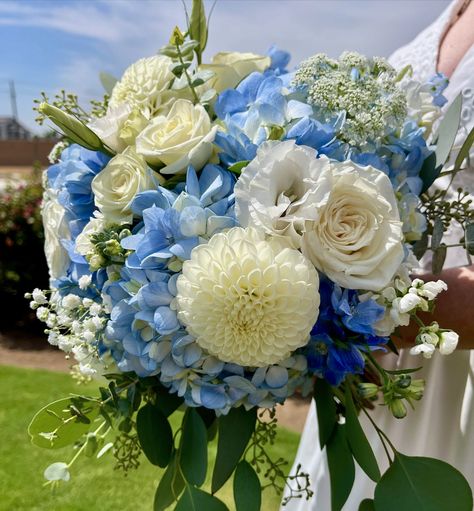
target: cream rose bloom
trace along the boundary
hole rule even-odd
[[[402,224],[400,220],[395,196],[390,180],[384,173],[369,166],[363,167],[346,160],[346,162],[332,162],[318,179],[316,194],[312,195],[313,206],[317,214],[317,220],[307,220],[302,238],[302,252],[313,262],[315,266],[333,281],[346,288],[377,291],[385,287],[391,280],[404,259]]]
[[[178,99],[173,105],[168,115],[155,117],[148,126],[137,138],[137,152],[143,156],[149,164],[164,165],[164,168],[160,169],[161,174],[172,174],[185,173],[189,164],[199,171],[208,161],[212,153],[213,148],[212,144],[218,127],[212,127],[210,118],[203,105],[195,105],[188,100]]]
[[[153,115],[159,111],[168,110],[170,101],[176,95],[168,89],[174,77],[171,71],[173,61],[168,57],[160,55],[156,55],[148,58],[142,58],[127,68],[122,77],[115,85],[112,91],[109,103],[110,107],[116,107],[126,103],[130,104],[132,108],[137,107],[146,114]]]
[[[287,247],[275,239],[266,240],[265,235],[251,228],[246,229],[235,227],[226,232],[214,235],[207,244],[200,245],[193,250],[190,259],[184,262],[182,272],[177,281],[177,293],[178,316],[199,345],[220,360],[245,366],[260,367],[280,362],[285,359],[295,350],[308,342],[311,330],[317,320],[320,302],[318,274],[312,264],[298,251]]]
[[[200,69],[213,71],[216,76],[209,81],[209,86],[213,88],[219,93],[229,88],[233,88],[247,76],[254,72],[262,72],[270,66],[272,60],[267,56],[263,56],[252,53],[228,52],[220,52],[213,56],[211,60],[211,64],[204,64],[198,67]]]
[[[133,109],[129,104],[125,103],[116,106],[109,107],[105,116],[93,120],[88,126],[108,147],[117,153],[121,152],[128,146],[135,144],[135,140],[139,133],[145,128],[149,121],[145,115],[137,108]]]
[[[59,203],[55,197],[46,197],[42,207],[42,215],[45,237],[45,253],[51,279],[56,279],[62,276],[65,272],[69,263],[69,258],[67,252],[61,243],[60,239],[67,239],[70,237],[67,225],[64,219],[65,210]]]
[[[385,174],[371,167],[361,167],[349,161],[343,162],[332,161],[323,156],[316,158],[316,151],[308,147],[298,146],[292,141],[270,142],[262,145],[255,158],[244,170],[235,187],[236,201],[236,215],[241,225],[254,227],[269,234],[287,237],[295,248],[299,248],[312,261],[316,268],[343,287],[351,289],[379,290],[386,286],[400,266],[404,256],[402,226],[392,185]]]
[[[156,188],[158,182],[163,183],[163,178],[149,169],[143,157],[137,154],[133,147],[128,147],[124,152],[112,158],[106,166],[92,181],[92,188],[96,205],[108,222],[120,224],[131,223],[133,216],[130,209],[131,204],[136,195],[143,191]]]

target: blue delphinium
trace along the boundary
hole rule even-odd
[[[323,278],[320,285],[321,305],[319,318],[311,334],[311,339],[305,350],[310,371],[326,379],[331,385],[338,385],[343,381],[347,374],[359,374],[363,372],[364,366],[363,351],[380,348],[387,342],[386,338],[376,336],[372,326],[384,315],[384,308],[371,299],[361,301],[357,292],[341,288],[327,279]]]

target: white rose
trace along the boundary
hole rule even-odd
[[[445,331],[440,334],[440,338],[439,349],[440,353],[444,355],[448,355],[452,353],[456,348],[459,340],[459,336],[456,332],[452,331]]]
[[[51,197],[44,202],[42,209],[42,215],[45,237],[45,253],[51,279],[56,279],[62,276],[67,269],[70,260],[69,259],[67,252],[61,243],[61,239],[67,239],[70,237],[68,228],[64,219],[65,209],[59,204],[55,198]]]
[[[169,103],[174,96],[174,93],[168,89],[174,77],[171,71],[172,61],[169,57],[159,55],[146,58],[142,58],[130,66],[125,72],[120,81],[117,82],[113,88],[109,103],[110,107],[116,107],[124,103],[128,103],[133,107],[137,107],[147,115],[152,115],[161,110],[167,110]]]
[[[296,145],[293,140],[283,142],[267,142],[261,145],[257,152],[257,156],[245,169],[234,188],[236,200],[235,207],[237,219],[241,225],[254,227],[268,234],[288,237],[293,247],[300,248],[305,221],[309,219],[317,220],[316,212],[313,201],[319,175],[330,165],[326,158],[316,159],[316,151],[312,148]]]
[[[263,143],[255,159],[247,166],[235,187],[236,201],[236,214],[240,224],[244,226],[252,226],[267,233],[287,237],[295,248],[301,247],[303,252],[317,268],[339,285],[351,289],[380,290],[388,284],[403,260],[402,229],[393,188],[387,175],[371,167],[362,167],[350,162],[334,162],[323,156],[316,160],[316,152],[310,148],[296,145],[293,141]]]
[[[318,178],[316,192],[311,197],[312,205],[318,218],[306,222],[302,242],[302,251],[320,271],[324,273],[333,281],[346,288],[378,291],[389,283],[398,269],[404,257],[402,225],[400,221],[395,195],[389,179],[384,173],[370,166],[362,167],[349,161],[341,162],[331,161]]]
[[[145,127],[148,123],[147,117],[137,109],[133,109],[127,102],[116,106],[109,107],[105,116],[93,120],[88,126],[109,148],[118,153],[123,151],[128,145],[134,145],[136,137]]]
[[[186,172],[188,166],[192,165],[196,170],[200,170],[208,161],[212,153],[212,144],[218,127],[212,127],[210,118],[204,107],[183,99],[178,99],[173,105],[167,116],[157,116],[137,138],[137,152],[143,156],[150,164],[162,164],[166,166],[159,171],[163,174],[174,174]]]
[[[199,69],[212,71],[216,76],[209,81],[210,86],[215,89],[218,93],[230,88],[234,88],[247,76],[254,72],[262,72],[270,66],[271,62],[270,57],[258,55],[253,53],[227,52],[220,52],[213,56],[211,60],[211,64],[202,64]]]
[[[128,147],[125,151],[111,159],[107,165],[92,181],[92,187],[95,203],[107,222],[120,224],[131,223],[133,216],[130,209],[131,204],[136,195],[143,191],[156,188],[157,184],[156,179],[162,177],[154,173],[148,168],[144,159],[136,153],[134,147]]]

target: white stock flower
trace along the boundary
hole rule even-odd
[[[144,159],[136,153],[134,147],[128,147],[125,151],[111,159],[104,169],[92,180],[92,189],[94,193],[95,204],[108,222],[121,224],[126,223],[131,223],[133,216],[130,209],[133,200],[137,194],[143,191],[156,188],[158,179],[162,180],[163,178],[149,169]]]
[[[106,115],[102,117],[94,119],[88,126],[109,148],[118,153],[123,151],[127,146],[134,145],[136,138],[149,122],[146,116],[137,108],[133,109],[128,103],[123,103],[116,106],[109,106]]]
[[[452,331],[444,331],[440,333],[439,351],[442,355],[448,355],[452,353],[456,348],[459,340],[459,336],[456,332]]]
[[[44,201],[42,209],[42,216],[45,238],[45,253],[51,279],[57,279],[65,273],[69,263],[69,258],[66,250],[61,243],[61,239],[66,239],[70,237],[68,228],[64,218],[65,212],[64,208],[60,205],[56,198],[51,197]]]
[[[309,261],[298,251],[284,246],[275,239],[266,242],[264,235],[251,228],[247,229],[236,227],[226,232],[214,235],[208,243],[198,246],[192,251],[191,259],[184,262],[182,274],[177,280],[177,294],[178,316],[202,348],[223,361],[256,367],[277,363],[287,358],[290,353],[308,342],[310,332],[318,316],[320,299],[318,274]]]
[[[160,169],[161,174],[170,174],[185,173],[189,164],[199,171],[207,162],[211,156],[217,127],[212,127],[210,118],[203,105],[195,105],[186,99],[177,99],[166,116],[156,116],[137,138],[137,152],[143,156],[149,164],[164,165],[164,168]]]
[[[427,138],[430,134],[434,123],[441,115],[441,108],[433,104],[433,96],[427,88],[427,84],[421,84],[419,81],[411,80],[401,83],[401,88],[405,91],[408,111],[408,116],[416,120],[419,126],[425,127],[424,137]]]
[[[204,64],[199,66],[199,70],[210,70],[216,75],[208,82],[210,87],[214,88],[219,93],[230,88],[235,88],[242,80],[253,72],[262,72],[270,66],[271,62],[270,57],[251,53],[229,52],[220,52],[213,56],[210,64]]]
[[[434,345],[432,344],[426,344],[422,343],[416,345],[410,349],[410,354],[413,355],[417,355],[421,354],[426,358],[431,358],[436,349]]]
[[[434,300],[442,291],[446,291],[448,288],[447,284],[441,280],[436,281],[432,281],[426,282],[421,281],[422,284],[418,290],[418,294],[424,297],[428,300]],[[421,280],[416,278],[413,283],[414,287],[416,281]]]
[[[169,101],[173,98],[173,92],[168,90],[171,82],[175,78],[171,71],[172,61],[169,57],[158,55],[146,58],[142,58],[127,68],[122,77],[115,85],[112,91],[109,104],[112,108],[126,103],[130,104],[132,108],[138,107],[146,115],[153,115],[160,110],[167,109]]]
[[[406,313],[411,311],[419,306],[422,302],[422,298],[416,294],[409,292],[405,296],[401,297],[400,301],[398,305],[399,312]]]

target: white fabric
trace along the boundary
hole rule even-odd
[[[395,420],[384,406],[370,412],[373,418],[400,451],[409,455],[428,456],[445,460],[459,469],[467,478],[474,489],[474,404],[473,397],[474,375],[474,352],[460,350],[451,355],[443,356],[438,353],[429,361],[424,361],[424,369],[416,376],[425,378],[427,383],[425,396],[403,420]],[[293,499],[281,510],[290,511],[330,511],[330,487],[326,455],[319,448],[317,422],[315,408],[312,403],[295,462],[293,473],[297,464],[302,464],[302,471],[309,472],[314,496],[309,502],[303,499]],[[451,3],[436,21],[416,37],[411,43],[395,52],[390,59],[393,65],[400,68],[408,64],[413,66],[415,78],[425,81],[435,74],[440,41],[463,2],[456,1]],[[451,77],[450,83],[444,94],[450,102],[460,93],[464,96],[461,125],[455,146],[459,148],[474,123],[474,45],[466,54]],[[363,498],[373,498],[374,485],[360,469],[356,466],[356,477],[353,490],[342,511],[356,511]],[[386,456],[375,432],[366,418],[361,416],[361,421],[383,470],[387,467]],[[403,350],[398,360],[393,356],[392,361],[384,361],[384,366],[415,367],[421,360],[408,354],[408,350]],[[464,250],[449,249],[446,267],[453,267],[468,264]],[[459,173],[456,184],[474,190],[474,172]],[[454,244],[459,241],[459,230],[454,230],[449,236]],[[472,310],[472,304],[466,304],[466,311]],[[447,186],[448,182],[439,181],[442,186]]]

